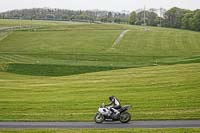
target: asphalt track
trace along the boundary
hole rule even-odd
[[[93,122],[0,122],[0,128],[200,128],[200,120],[168,120],[166,121],[132,121],[126,124],[123,124],[119,122],[105,122],[102,124],[97,124]]]

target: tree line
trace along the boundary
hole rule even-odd
[[[136,11],[131,12],[130,16],[129,23],[135,25],[141,25],[158,26],[167,27],[183,29],[187,29],[191,30],[200,31],[200,9],[198,9],[194,11],[183,9],[176,7],[174,7],[168,10],[163,13],[163,12],[159,15],[152,10],[144,10],[137,13],[136,12]]]
[[[0,14],[0,18],[3,19],[20,19],[39,20],[47,20],[66,21],[81,21],[92,22],[96,21],[100,22],[104,22],[109,23],[107,22],[124,23],[128,23],[129,15],[128,13],[124,12],[112,12],[108,11],[92,10],[85,10],[87,11],[80,10],[76,11],[72,10],[61,9],[43,8],[32,8],[34,9],[30,9],[14,10],[1,13]]]
[[[158,26],[176,28],[183,29],[187,29],[191,30],[200,31],[200,9],[198,9],[194,11],[183,9],[176,7],[174,7],[168,10],[162,8],[160,9],[154,9],[152,8],[148,10],[141,9],[134,11],[130,13],[126,11],[120,12],[103,11],[99,10],[85,10],[87,11],[80,10],[76,11],[72,10],[61,9],[43,8],[24,9],[20,10],[14,10],[0,13],[0,18],[3,19],[20,19],[41,20],[46,20],[67,21],[78,21],[91,22],[112,23],[125,23],[133,25],[139,25]]]

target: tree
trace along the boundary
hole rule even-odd
[[[108,18],[112,18],[113,14],[112,16],[112,12],[108,12]]]
[[[62,20],[66,20],[65,21],[70,19],[69,16],[65,15],[63,17],[62,15]]]
[[[144,11],[141,11],[137,13],[136,20],[136,24],[138,25],[142,25],[144,22]],[[147,21],[147,18],[145,18],[145,21]]]
[[[146,15],[145,19],[145,23],[146,21],[147,25],[152,26],[157,26],[158,23],[159,25],[158,16],[157,14],[153,12],[145,11],[145,17]],[[144,11],[142,11],[137,14],[137,19],[136,24],[140,25],[144,23]]]
[[[113,23],[113,16],[112,12],[108,12],[107,19],[107,21],[111,23],[112,21]]]
[[[182,8],[173,7],[164,14],[165,20],[165,26],[170,27],[177,28],[181,28],[182,23],[182,19],[186,13],[190,12],[189,10],[181,9]]]
[[[190,22],[191,24],[191,29],[196,31],[200,31],[200,10],[196,10],[193,18],[192,18]]]
[[[77,16],[77,19],[89,20],[89,18],[90,18],[86,12],[82,12],[81,14]]]
[[[147,17],[148,19],[147,24],[148,24],[152,26],[157,26],[159,23],[159,19],[157,14],[153,12],[148,12]]]
[[[134,11],[132,12],[131,13],[129,18],[129,22],[132,26],[133,25],[136,23],[136,12]]]
[[[115,23],[119,23],[120,24],[121,23],[121,19],[119,18],[115,18],[114,21]]]
[[[195,13],[192,12],[188,13],[184,14],[184,15],[182,19],[182,28],[185,29],[191,29],[191,26],[192,22],[191,22],[194,16],[194,14]]]

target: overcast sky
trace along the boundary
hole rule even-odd
[[[168,9],[175,6],[188,9],[192,9],[192,10],[200,8],[200,0],[0,0],[0,12],[1,12],[14,9],[31,8],[41,7],[60,8],[65,9],[80,10],[87,10],[96,9],[114,11],[118,11],[127,10],[131,11],[141,8],[143,8],[145,4],[147,8],[160,8],[160,7]]]

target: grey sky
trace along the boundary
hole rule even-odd
[[[145,4],[147,8],[160,8],[160,7],[168,9],[175,6],[188,9],[192,9],[192,10],[200,8],[200,0],[0,0],[0,12],[15,9],[29,8],[42,7],[58,8],[67,9],[79,10],[80,9],[84,10],[88,9],[88,10],[92,9],[96,9],[114,11],[118,11],[127,10],[132,11],[141,8],[143,8]]]

